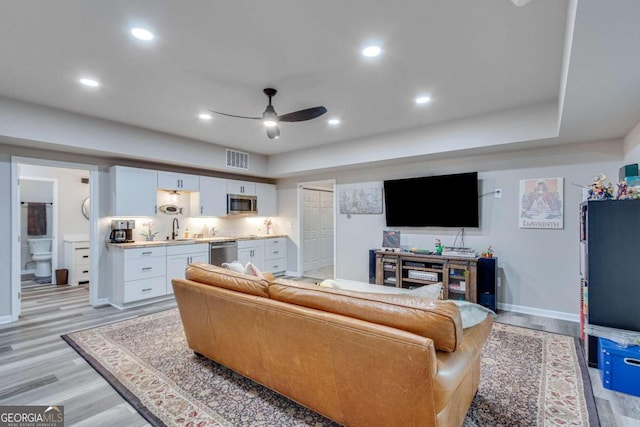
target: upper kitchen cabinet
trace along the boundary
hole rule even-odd
[[[199,176],[187,174],[159,171],[157,179],[157,188],[165,190],[179,190],[191,192],[197,192],[200,188]]]
[[[227,212],[227,181],[221,178],[207,177],[200,176],[199,179],[199,185],[200,191],[191,195],[191,216],[226,216]]]
[[[231,180],[227,180],[226,188],[228,194],[250,195],[252,196],[256,195],[256,183],[252,182],[244,181]]]
[[[256,189],[258,216],[277,216],[277,189],[275,185],[262,183],[255,183]]]
[[[121,166],[112,166],[110,170],[112,189],[112,215],[121,217],[134,216],[152,216],[156,214],[157,179],[157,171],[153,170],[144,169]]]

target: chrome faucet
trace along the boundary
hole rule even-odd
[[[172,224],[172,240],[175,240],[178,235],[177,231],[179,228],[179,223],[177,218],[174,218]]]

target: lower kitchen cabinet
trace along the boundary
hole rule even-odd
[[[277,238],[264,239],[264,270],[275,274],[282,273],[286,270],[287,262],[287,239],[283,237]]]
[[[264,270],[264,240],[240,240],[238,243],[238,259],[244,266],[248,262],[250,262],[260,270]]]
[[[113,288],[110,302],[118,308],[122,308],[131,303],[135,303],[147,299],[166,295],[166,247],[138,248],[116,250],[112,251],[112,278]]]
[[[209,263],[209,243],[199,243],[201,244],[168,246],[166,256],[166,279],[165,288],[168,295],[173,294],[172,279],[185,277],[185,269],[188,264],[199,262]]]
[[[245,265],[249,261],[256,266],[259,270],[271,272],[275,274],[282,273],[286,270],[287,262],[287,253],[286,249],[287,241],[286,237],[271,238],[250,240],[242,240],[238,241],[238,260]]]

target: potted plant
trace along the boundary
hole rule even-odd
[[[153,241],[158,232],[153,232],[152,228],[153,224],[152,222],[147,222],[149,223],[143,223],[143,226],[147,226],[147,230],[143,230],[141,234],[144,238],[145,236],[146,241]]]

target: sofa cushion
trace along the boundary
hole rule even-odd
[[[270,298],[289,303],[355,318],[407,331],[433,340],[436,349],[449,352],[455,351],[462,339],[462,320],[457,306],[452,301],[440,301],[404,294],[381,294],[325,288],[310,284],[282,280],[278,279],[269,283],[268,292]]]
[[[268,282],[264,279],[236,272],[232,270],[204,263],[194,263],[187,266],[185,273],[185,278],[189,280],[253,295],[264,297],[268,297]]]

